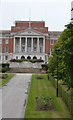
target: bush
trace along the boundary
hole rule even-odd
[[[2,63],[2,67],[1,72],[3,72],[3,73],[9,70],[9,63]]]
[[[5,67],[9,68],[9,63],[2,63],[2,68],[6,68]]]
[[[48,65],[46,64],[42,64],[41,67],[42,65],[42,69],[47,71],[48,69]]]
[[[16,62],[16,59],[11,59],[10,62]]]
[[[45,62],[43,60],[39,59],[31,59],[33,60],[27,59],[11,59],[10,62],[22,62],[26,61],[34,63],[37,62]]]

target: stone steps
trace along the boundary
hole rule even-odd
[[[40,73],[40,69],[34,68],[19,68],[15,67],[17,68],[12,68],[7,72],[10,73]]]

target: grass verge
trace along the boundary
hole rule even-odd
[[[55,89],[52,85],[51,81],[49,81],[47,75],[42,74],[41,77],[42,75],[43,79],[37,79],[37,76],[39,75],[33,75],[32,78],[31,82],[30,87],[28,98],[26,109],[25,114],[25,118],[69,118],[71,117],[69,112],[66,106],[60,97],[56,97],[56,93]],[[36,109],[36,97],[40,97],[42,95],[47,96],[51,98],[53,106],[55,107],[55,111],[48,110],[44,110],[38,111]]]
[[[0,78],[0,87],[4,86],[5,85],[9,82],[12,77],[14,77],[14,74],[10,74],[6,73],[1,75],[3,76],[2,77],[4,76],[8,76],[2,79],[3,78]]]

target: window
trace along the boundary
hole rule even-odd
[[[6,52],[8,53],[9,51],[9,47],[7,45],[5,51]]]
[[[5,43],[8,44],[8,40],[6,40]]]
[[[23,47],[21,48],[23,53],[25,50],[25,46],[21,46]]]
[[[25,57],[23,56],[21,56],[21,59],[25,59]]]
[[[5,59],[6,60],[8,60],[8,56],[6,54]]]
[[[54,40],[50,40],[50,45],[54,45]]]
[[[40,53],[42,53],[42,47],[40,47]]]
[[[16,59],[18,59],[18,56],[16,56]]]
[[[29,56],[26,58],[30,60],[32,58]]]
[[[34,55],[33,59],[37,59],[36,55],[35,57]]]

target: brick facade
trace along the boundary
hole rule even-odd
[[[2,40],[2,42],[0,42],[0,47],[1,45],[2,47],[2,53],[4,54],[0,54],[1,57],[0,58],[2,61],[2,62],[6,62],[13,58],[14,52],[14,38],[16,34],[19,34],[23,32],[25,33],[29,28],[34,32],[40,35],[45,37],[45,43],[44,45],[45,51],[44,55],[48,55],[47,56],[51,55],[52,50],[53,46],[59,37],[61,33],[62,32],[56,31],[58,32],[54,31],[48,31],[48,27],[45,27],[45,22],[43,21],[30,21],[32,22],[26,21],[16,21],[15,24],[15,26],[11,26],[11,30],[4,30],[0,31],[0,41]],[[8,57],[8,58],[6,61],[5,58],[6,54]],[[2,60],[1,58],[2,56]],[[40,54],[41,56],[41,53]],[[39,54],[38,55],[39,57]]]

